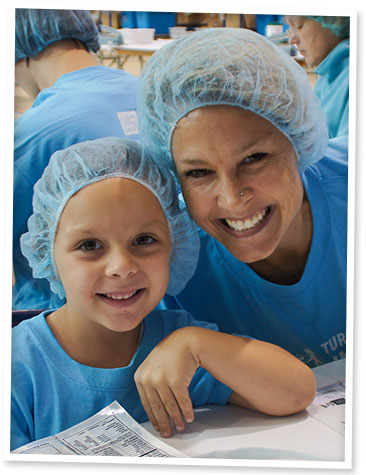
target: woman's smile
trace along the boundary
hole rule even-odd
[[[251,214],[251,215],[244,218],[228,218],[220,219],[219,223],[223,224],[228,230],[235,232],[234,236],[235,235],[240,232],[240,237],[258,232],[268,223],[269,217],[274,207],[268,206],[260,211]]]

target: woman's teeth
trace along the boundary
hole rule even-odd
[[[127,295],[121,296],[114,295],[110,294],[103,294],[104,296],[113,300],[126,300],[132,297],[138,293],[140,289],[137,290]]]
[[[236,220],[224,219],[225,223],[229,226],[229,228],[235,231],[245,231],[253,228],[263,221],[263,219],[268,215],[269,211],[269,207],[266,208],[257,214],[256,215],[249,219],[241,220]]]

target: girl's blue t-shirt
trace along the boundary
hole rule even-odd
[[[139,423],[147,420],[134,380],[134,373],[155,346],[166,336],[179,328],[189,326],[198,326],[214,330],[218,329],[216,325],[195,320],[184,310],[160,310],[156,309],[144,319],[142,337],[136,353],[128,366],[120,368],[104,369],[82,365],[71,358],[61,347],[47,324],[46,317],[50,312],[44,312],[37,316],[23,322],[13,329],[12,350],[12,381],[11,436],[11,450],[31,442],[60,432],[90,417],[111,403],[116,399]],[[211,376],[206,370],[199,368],[193,378],[189,390],[193,406],[201,406],[205,404],[226,404],[233,390]]]

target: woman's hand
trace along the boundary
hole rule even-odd
[[[135,380],[142,404],[153,426],[160,432],[163,437],[169,437],[171,433],[170,417],[177,431],[182,431],[185,427],[185,422],[192,422],[194,418],[192,403],[188,389],[195,372],[200,365],[196,357],[192,354],[189,343],[197,327],[187,327],[177,330],[170,334],[156,346],[135,373]]]

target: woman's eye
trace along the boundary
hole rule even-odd
[[[185,174],[186,177],[197,178],[201,178],[206,176],[210,174],[210,170],[204,169],[195,169],[187,172]]]
[[[136,238],[134,245],[149,245],[154,243],[158,241],[150,235],[143,235]]]
[[[265,158],[268,155],[265,153],[254,153],[244,159],[243,162],[244,164],[257,162]]]
[[[84,241],[79,247],[80,250],[85,251],[93,251],[99,249],[101,249],[102,246],[96,241],[94,240],[86,240],[88,241]]]

